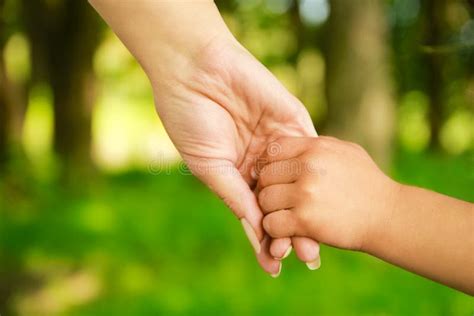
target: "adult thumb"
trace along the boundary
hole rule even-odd
[[[214,159],[207,159],[199,161],[199,163],[187,161],[189,167],[194,174],[222,199],[240,221],[249,240],[256,253],[257,259],[261,267],[268,273],[274,277],[278,276],[281,270],[281,262],[273,258],[268,250],[270,245],[268,236],[264,239],[264,232],[261,223],[263,216],[258,204],[257,199],[247,183],[232,162],[226,160]]]
[[[223,200],[241,222],[244,230],[252,246],[258,255],[261,251],[261,242],[263,239],[264,233],[261,225],[262,215],[255,196],[246,182],[238,170],[232,162],[226,160],[216,159],[204,159],[197,164],[195,161],[187,162],[188,166],[193,173]]]

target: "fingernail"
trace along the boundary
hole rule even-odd
[[[315,260],[311,262],[308,262],[306,263],[307,267],[311,270],[315,270],[320,268],[321,264],[321,260],[319,256],[317,256],[319,257]]]
[[[259,254],[261,250],[260,242],[259,241],[253,228],[245,218],[241,218],[241,223],[246,234],[252,246],[257,254]]]
[[[292,246],[289,246],[289,247],[285,253],[282,258],[283,259],[287,258],[290,254],[292,250]]]
[[[285,253],[281,258],[274,258],[277,260],[282,260],[288,257],[290,254],[292,250],[292,246],[289,246],[289,247]]]
[[[273,278],[276,278],[280,275],[282,267],[282,263],[280,261],[279,266],[279,268],[277,273],[273,274],[271,274],[272,279]]]

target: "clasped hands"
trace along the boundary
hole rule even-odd
[[[346,168],[355,157],[365,157],[362,162],[372,161],[360,150],[355,150],[353,146],[318,136],[309,115],[302,103],[284,88],[281,83],[235,39],[225,24],[213,0],[179,1],[133,1],[89,0],[142,66],[152,85],[157,112],[168,134],[192,173],[221,198],[240,221],[256,253],[257,260],[265,271],[275,277],[281,273],[281,261],[294,249],[296,256],[312,270],[320,266],[318,240],[339,247],[362,248],[361,236],[367,223],[371,223],[364,201],[359,201],[364,194],[354,194],[353,187],[359,187],[367,172]],[[313,163],[316,156],[318,165],[335,181],[322,181],[330,177],[306,170],[279,169],[290,157],[301,167]],[[349,204],[339,206],[338,201],[350,194],[354,195]],[[370,170],[378,170],[372,163],[360,163]],[[351,148],[347,155],[329,155],[329,153],[345,152]],[[344,216],[343,210],[353,210]],[[321,151],[320,146],[331,149]],[[353,207],[358,200],[359,209]]]
[[[473,207],[470,203],[425,190],[396,183],[380,171],[367,153],[360,146],[328,137],[318,137],[305,107],[281,85],[275,77],[244,48],[240,45],[227,28],[212,0],[178,1],[135,1],[89,0],[141,64],[150,80],[154,91],[156,109],[168,134],[192,172],[225,202],[240,221],[255,250],[260,265],[272,276],[278,276],[281,270],[281,259],[288,255],[292,245],[297,256],[312,269],[319,267],[319,247],[316,240],[335,247],[362,251],[468,293],[474,293],[472,270],[474,263],[473,248]]]
[[[292,243],[298,257],[312,269],[319,267],[319,245],[309,238],[289,237],[272,239],[263,231],[262,222],[263,215],[255,194],[257,162],[273,141],[285,136],[316,136],[312,122],[304,106],[281,85],[277,79],[236,41],[215,40],[199,53],[180,75],[161,83],[154,85],[157,110],[168,133],[190,170],[223,200],[241,222],[246,233],[256,252],[258,261],[265,271],[274,276],[278,275],[281,269],[281,259],[288,254]]]
[[[392,191],[392,181],[381,172],[362,148],[357,145],[326,137],[318,137],[308,113],[303,105],[282,86],[276,78],[235,40],[216,38],[197,54],[176,77],[170,77],[163,83],[154,83],[157,110],[168,133],[191,171],[222,199],[241,222],[263,269],[274,277],[279,276],[282,266],[281,261],[294,249],[297,256],[312,270],[319,268],[320,262],[318,240],[337,247],[364,250],[364,240],[372,227],[378,227],[371,218],[380,209],[390,209],[381,205],[376,205],[375,201],[391,201],[387,193]],[[353,189],[364,185],[361,192],[372,191],[377,198],[370,201],[370,196],[359,194]]]

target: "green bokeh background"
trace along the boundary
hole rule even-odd
[[[48,82],[29,83],[32,71],[32,46],[19,14],[22,1],[8,0],[1,16],[10,30],[3,52],[8,80],[19,86],[26,86],[27,109],[22,122],[20,137],[10,142],[10,160],[1,166],[0,181],[0,315],[356,315],[474,315],[474,301],[471,297],[400,269],[364,254],[321,246],[322,267],[316,271],[310,271],[292,255],[285,260],[280,278],[273,279],[260,269],[239,223],[221,201],[183,168],[153,109],[153,98],[147,78],[133,58],[105,25],[101,25],[100,41],[93,55],[93,71],[96,78],[97,96],[91,114],[93,173],[79,173],[66,183],[61,180],[64,169],[61,157],[54,152],[54,129],[53,90]],[[419,53],[419,43],[412,40],[425,25],[417,20],[424,12],[425,1],[411,0],[383,1],[389,31],[387,43],[396,104],[392,163],[384,169],[398,181],[427,188],[474,203],[474,78],[472,69],[474,32],[463,42],[447,41],[449,55],[457,66],[447,69],[444,100],[445,108],[439,137],[432,148],[430,112],[433,101],[424,89],[423,55]],[[331,125],[324,93],[324,59],[322,39],[328,17],[313,12],[328,5],[327,1],[315,1],[320,7],[305,6],[310,0],[299,2],[302,27],[294,31],[294,2],[279,0],[246,1],[217,1],[227,23],[239,40],[281,80],[289,90],[300,98],[308,109],[318,130]],[[472,5],[467,1],[449,1],[452,34],[474,23]],[[300,51],[295,43],[302,31],[311,40]],[[53,6],[67,1],[43,1]],[[456,51],[460,42],[466,50]]]

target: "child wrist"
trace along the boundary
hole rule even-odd
[[[375,255],[381,247],[387,247],[386,240],[389,239],[391,224],[397,210],[403,201],[403,196],[404,187],[405,186],[390,179],[389,180],[384,188],[384,193],[381,198],[381,202],[379,205],[375,206],[371,213],[370,223],[365,237],[361,247],[361,251],[370,254]]]

